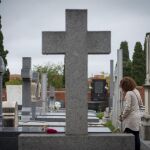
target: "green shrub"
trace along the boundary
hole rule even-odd
[[[22,80],[14,79],[16,80],[9,80],[7,83],[6,81],[6,85],[22,85]]]
[[[98,114],[97,112],[97,117],[100,119],[102,119],[104,115],[104,113],[103,112],[99,112]]]

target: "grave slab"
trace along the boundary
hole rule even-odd
[[[44,134],[21,134],[19,137],[19,150],[36,150],[38,145],[38,150],[109,150],[113,149],[120,150],[133,150],[134,144],[134,136],[130,134],[108,134],[110,133],[96,134],[92,133],[85,136],[86,135],[76,136],[71,135],[67,136],[64,134],[50,134],[52,135]]]
[[[66,116],[38,116],[34,119],[40,121],[54,122],[65,122],[66,120]],[[96,117],[88,117],[87,121],[88,119],[88,122],[99,122],[99,119]]]

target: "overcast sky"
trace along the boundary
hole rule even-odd
[[[21,73],[22,63],[22,57],[32,57],[32,65],[43,65],[49,63],[64,63],[64,56],[58,55],[42,55],[41,35],[42,31],[65,31],[65,9],[88,9],[88,31],[104,31],[108,30],[111,31],[111,55],[90,55],[88,58],[88,76],[91,76],[93,74],[98,74],[103,71],[109,73],[110,59],[113,59],[116,63],[117,50],[120,46],[120,42],[125,40],[128,41],[130,54],[130,58],[132,58],[133,51],[134,47],[136,41],[140,41],[143,45],[146,32],[150,32],[150,0],[2,0],[2,2],[0,5],[0,13],[2,17],[2,30],[4,37],[4,47],[10,52],[7,56],[8,64],[11,74],[17,73]]]

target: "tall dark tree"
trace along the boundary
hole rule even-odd
[[[2,30],[1,19],[1,15],[0,17],[0,56],[2,56],[5,66],[6,70],[3,76],[3,87],[5,87],[5,81],[6,83],[9,79],[9,73],[10,75],[9,70],[7,67],[7,61],[6,57],[8,53],[8,50],[5,50],[3,44],[3,36],[2,32],[1,28]]]
[[[127,41],[123,41],[122,43],[121,41],[120,48],[121,49],[123,50],[123,76],[131,76],[131,65],[132,65],[131,61],[129,57],[128,42]]]
[[[134,49],[133,57],[132,66],[132,76],[135,80],[137,84],[138,85],[140,86],[144,84],[145,82],[145,73],[144,75],[145,68],[145,64],[144,59],[145,61],[144,56],[145,58],[144,53],[143,49],[142,51],[142,46],[140,42],[136,42]]]
[[[120,45],[120,49],[124,50],[123,51],[123,61],[128,61],[129,60],[129,56],[128,43],[127,41],[122,41]]]

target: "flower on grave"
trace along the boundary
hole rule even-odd
[[[59,102],[55,102],[55,109],[58,110],[60,109],[61,105],[61,103]]]

